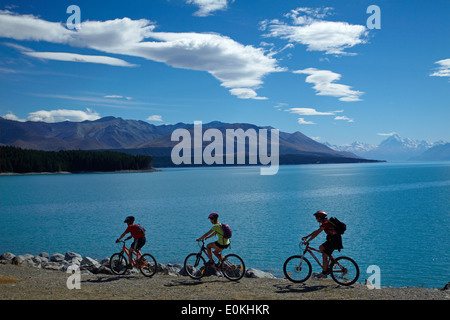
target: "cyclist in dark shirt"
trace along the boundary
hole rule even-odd
[[[329,272],[328,268],[329,262],[329,257],[335,249],[339,250],[343,248],[342,243],[341,236],[336,232],[334,227],[328,220],[326,212],[320,210],[314,213],[316,220],[321,224],[319,228],[310,234],[302,238],[302,241],[306,242],[310,242],[318,235],[324,230],[327,236],[326,241],[318,248],[322,253],[323,260],[322,271],[321,277],[326,277]]]

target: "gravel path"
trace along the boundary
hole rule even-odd
[[[0,264],[0,300],[144,300],[313,300],[450,300],[450,290],[444,290],[408,287],[404,288],[385,288],[370,290],[364,285],[357,283],[350,287],[339,286],[330,279],[310,280],[303,284],[296,284],[284,279],[264,279],[244,278],[237,282],[231,282],[223,278],[215,277],[207,277],[199,281],[183,276],[177,276],[165,275],[158,273],[153,278],[146,278],[140,274],[125,276],[118,276],[102,274],[94,275],[81,275],[80,289],[69,290],[66,284],[70,274],[65,272],[29,267],[22,265]]]

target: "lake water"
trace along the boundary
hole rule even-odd
[[[360,282],[372,275],[366,271],[371,264],[380,267],[380,286],[419,286],[441,288],[450,280],[450,162],[444,163],[362,164],[281,166],[277,175],[262,176],[258,167],[186,168],[165,169],[161,172],[143,173],[89,174],[0,176],[0,253],[9,252],[16,254],[47,252],[51,253],[73,251],[85,256],[102,259],[117,251],[115,241],[125,229],[124,218],[130,214],[148,230],[147,243],[143,250],[151,252],[160,263],[182,263],[187,254],[199,250],[195,240],[210,229],[211,225],[207,217],[210,212],[219,212],[220,221],[231,225],[233,232],[231,249],[223,252],[234,252],[243,257],[247,266],[271,272],[281,278],[283,264],[286,258],[299,252],[299,239],[317,229],[318,225],[312,214],[319,209],[339,218],[347,224],[343,249],[339,254],[353,257],[361,268]],[[318,247],[326,238],[322,233],[311,244]],[[320,270],[311,258],[316,273]]]

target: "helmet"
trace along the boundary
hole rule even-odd
[[[327,217],[327,213],[321,210],[320,210],[315,213],[314,214],[314,215],[317,219],[317,217],[323,218]]]
[[[135,220],[136,219],[132,216],[127,216],[124,222],[125,223],[133,223]]]
[[[218,214],[213,212],[214,213],[211,213],[208,217],[208,219],[214,219],[218,218]]]

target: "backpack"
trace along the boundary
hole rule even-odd
[[[346,224],[342,222],[336,218],[335,217],[331,217],[329,220],[329,221],[335,228],[336,232],[340,235],[344,234],[344,233],[346,230]]]
[[[145,231],[146,232],[145,228],[139,224],[134,224],[136,233],[142,237],[146,236],[145,235]]]
[[[227,224],[221,224],[223,232],[223,237],[227,239],[231,238],[232,236],[232,231],[229,225]]]

